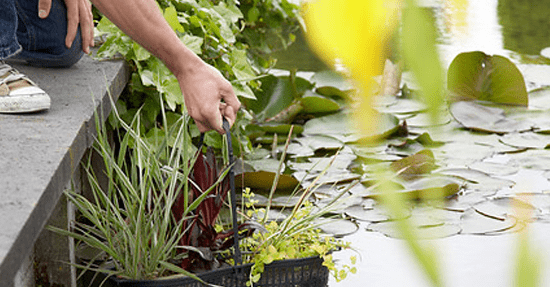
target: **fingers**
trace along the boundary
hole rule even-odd
[[[65,42],[67,48],[71,48],[73,42],[76,36],[78,28],[79,20],[79,0],[65,0],[67,11],[67,33],[66,37]]]
[[[94,33],[93,16],[91,4],[88,0],[80,0],[81,4],[79,7],[80,12],[79,13],[79,19],[81,31],[82,43],[83,51],[89,55],[89,47],[94,46]]]
[[[64,0],[67,8],[67,33],[65,43],[68,48],[71,48],[77,34],[79,25],[81,29],[82,45],[82,50],[89,55],[89,47],[94,46],[93,37],[93,17],[91,5],[88,0]],[[40,0],[45,1],[47,0]]]
[[[229,91],[223,94],[222,97],[224,99],[225,103],[222,104],[224,105],[220,105],[220,111],[223,116],[227,119],[228,119],[230,126],[232,126],[236,119],[236,117],[237,113],[240,108],[241,104],[240,102],[234,93],[232,86]]]
[[[38,5],[38,16],[43,19],[48,17],[51,7],[51,0],[39,0]]]

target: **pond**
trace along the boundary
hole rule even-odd
[[[529,111],[537,110],[537,106],[550,107],[550,97],[535,98],[534,90],[550,85],[550,59],[540,56],[541,51],[550,46],[550,1],[494,0],[458,0],[452,5],[444,1],[421,1],[423,6],[433,12],[437,20],[439,36],[438,43],[443,64],[447,68],[455,56],[462,52],[479,50],[491,55],[495,54],[507,57],[518,66],[526,81],[527,91],[531,91]],[[489,191],[487,186],[496,183],[484,181],[478,187],[471,183],[461,195],[474,197],[480,195],[486,202],[495,203],[495,199],[512,197],[523,192],[542,196],[531,202],[540,213],[529,226],[533,244],[546,264],[542,271],[541,286],[550,286],[550,215],[550,204],[545,203],[550,192],[549,172],[550,166],[550,152],[546,148],[550,140],[545,137],[542,146],[526,148],[520,151],[516,140],[509,141],[516,133],[508,136],[496,135],[483,135],[471,132],[467,133],[451,119],[450,129],[462,131],[461,135],[439,135],[444,139],[451,139],[457,144],[444,151],[434,149],[435,156],[447,168],[479,169],[487,172],[502,185]],[[511,232],[515,228],[511,228],[506,232],[461,232],[457,235],[428,240],[438,254],[439,266],[446,286],[513,286],[517,238],[517,233]],[[331,282],[329,286],[430,286],[428,282],[402,240],[396,239],[382,229],[372,227],[374,222],[358,220],[359,228],[357,232],[344,237],[358,249],[360,259],[357,265],[358,273],[339,283]],[[308,52],[301,37],[288,51],[278,53],[278,67],[284,69],[321,70],[327,67]],[[549,122],[548,108],[534,120],[538,125],[545,121]],[[354,252],[337,252],[336,257],[346,260]],[[526,113],[515,117],[522,120],[531,117],[533,113]],[[477,138],[470,142],[459,140],[471,136]],[[463,230],[474,227],[458,223]],[[471,205],[460,212],[472,211]],[[476,214],[483,212],[482,208],[475,208]],[[443,224],[453,224],[457,221],[449,220]],[[407,114],[399,119],[412,119]],[[515,145],[515,151],[505,150]],[[463,220],[466,214],[461,214],[459,221]],[[416,131],[430,129],[423,127]],[[507,186],[506,181],[513,183]]]

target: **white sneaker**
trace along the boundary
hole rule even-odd
[[[32,81],[26,76],[10,66],[1,61],[0,62],[0,113],[27,113],[40,111],[49,109],[51,100],[47,93],[41,89]]]

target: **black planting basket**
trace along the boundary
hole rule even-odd
[[[254,286],[269,287],[323,287],[328,286],[328,282],[329,272],[328,268],[322,265],[323,259],[317,256],[298,259],[291,259],[276,261],[270,264],[266,265],[259,282],[254,284]],[[219,269],[197,274],[202,280],[210,284],[227,287],[246,287],[246,283],[249,279],[252,264],[244,264],[246,265],[235,266]],[[103,286],[110,287],[199,287],[209,286],[188,277],[180,277],[168,279],[148,280],[134,280],[122,279],[112,276],[105,281]],[[93,286],[105,280],[105,275],[95,277]],[[81,286],[88,286],[87,283]]]

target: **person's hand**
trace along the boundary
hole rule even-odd
[[[70,48],[76,36],[78,27],[80,24],[82,41],[82,50],[89,55],[89,48],[94,46],[94,32],[93,17],[91,3],[87,0],[64,0],[67,10],[67,33],[65,41],[66,46]],[[38,8],[39,12],[39,17],[44,19],[49,16],[52,0],[39,0]]]
[[[189,115],[195,120],[200,132],[205,132],[209,130],[215,130],[223,135],[224,132],[222,125],[222,116],[228,120],[231,126],[235,121],[237,112],[241,104],[234,92],[231,84],[222,76],[220,72],[213,67],[203,62],[200,66],[185,74],[178,77],[181,89],[184,96],[185,104]]]

